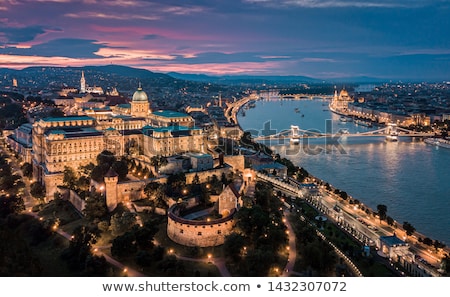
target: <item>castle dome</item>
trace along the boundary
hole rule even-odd
[[[145,91],[142,90],[141,84],[140,83],[138,88],[134,93],[132,99],[133,102],[148,102],[148,97]]]

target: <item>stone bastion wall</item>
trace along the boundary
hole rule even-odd
[[[169,208],[168,215],[167,234],[170,239],[179,244],[187,246],[209,247],[221,245],[225,242],[225,237],[232,232],[234,225],[233,217],[236,212],[236,209],[232,210],[228,216],[220,219],[202,220],[192,220],[183,218],[178,215],[178,205],[174,205]]]

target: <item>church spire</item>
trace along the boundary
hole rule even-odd
[[[84,75],[84,71],[82,69],[82,72],[80,82],[80,93],[86,93],[86,84]]]

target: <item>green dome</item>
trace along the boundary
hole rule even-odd
[[[146,93],[142,89],[140,84],[138,88],[134,93],[132,99],[133,102],[148,102],[148,97]]]

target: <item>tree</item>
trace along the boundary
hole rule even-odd
[[[84,270],[81,274],[84,277],[97,277],[108,276],[109,266],[104,256],[99,256],[90,254],[86,258]]]
[[[118,161],[114,161],[111,166],[114,171],[118,174],[118,177],[119,181],[123,181],[126,180],[126,177],[128,173],[128,165],[126,159],[122,158],[122,159]]]
[[[71,167],[65,166],[64,168],[63,175],[64,173],[63,180],[63,185],[68,188],[73,190],[75,187],[77,179],[77,175],[76,173]]]
[[[141,267],[147,267],[151,265],[152,263],[152,254],[145,250],[140,250],[136,253],[135,260],[136,264],[140,266]]]
[[[0,197],[0,218],[2,217],[6,217],[10,214],[18,214],[26,209],[22,197],[15,195],[3,195],[1,196]]]
[[[30,193],[33,197],[37,199],[42,200],[44,199],[46,194],[45,191],[45,187],[39,182],[33,182],[30,186]]]
[[[443,258],[441,262],[440,267],[445,274],[448,275],[450,272],[450,257],[447,253],[444,258]]]
[[[115,160],[116,162],[116,158],[113,153],[107,150],[103,150],[97,157],[97,163],[99,166],[107,168],[106,170],[108,170],[112,165]]]
[[[248,274],[245,276],[249,276],[258,277],[267,276],[271,267],[276,259],[276,254],[269,250],[265,249],[251,249],[247,252],[247,256],[245,257],[244,263],[243,267],[246,267],[248,270],[248,272],[242,272]]]
[[[25,162],[21,167],[22,172],[25,177],[31,178],[32,174],[32,164],[31,164],[27,162]]]
[[[382,204],[378,204],[380,205],[377,205],[378,214],[380,222],[383,220],[385,220],[387,216],[386,214],[387,212],[387,206]]]
[[[111,231],[114,236],[118,236],[124,233],[129,230],[132,226],[136,224],[136,214],[128,211],[126,211],[122,213],[117,213],[115,214],[111,217],[110,228]]]
[[[2,176],[0,176],[0,190],[9,191],[15,193],[17,192],[17,187],[16,187],[21,178],[21,176],[19,175],[13,174],[6,174]]]
[[[407,235],[407,236],[411,236],[415,231],[416,230],[415,227],[412,226],[409,222],[405,221],[403,224],[403,228],[405,231]]]
[[[344,191],[339,191],[339,195],[343,200],[347,200],[348,196],[348,194]]]
[[[101,166],[95,166],[92,171],[91,174],[91,178],[95,181],[99,183],[101,183],[103,182],[103,178],[104,174],[103,169]]]
[[[330,271],[335,265],[337,261],[336,255],[333,249],[323,240],[317,237],[313,242],[307,244],[304,248],[304,258],[305,264],[318,271],[324,273]]]
[[[166,190],[169,192],[166,194],[170,195],[174,194],[176,195],[180,194],[182,189],[186,187],[186,177],[184,173],[185,172],[178,172],[180,173],[173,174],[168,177],[167,182],[167,186]]]
[[[395,221],[394,220],[392,217],[388,216],[386,217],[386,221],[389,226],[393,226]]]
[[[144,226],[140,227],[136,225],[134,226],[133,230],[135,237],[136,245],[141,249],[152,249],[154,245],[153,243],[153,239],[156,234],[159,230],[157,223],[157,222],[153,221],[149,221],[144,224]]]
[[[122,257],[131,255],[135,253],[136,253],[137,249],[135,237],[133,233],[131,232],[127,232],[122,235],[115,238],[112,243],[111,250],[111,254],[115,257],[122,258]]]
[[[95,168],[95,164],[91,162],[89,164],[81,166],[78,169],[78,171],[81,176],[90,177],[94,168]]]
[[[86,217],[90,220],[99,219],[104,217],[108,212],[106,204],[105,197],[100,193],[94,192],[89,194],[89,196],[86,200],[86,202],[85,207],[83,211]]]
[[[90,228],[86,226],[78,226],[74,231],[68,248],[62,252],[62,258],[67,261],[70,269],[77,270],[82,270],[85,268],[86,262],[89,256],[92,256],[91,249],[92,245],[97,242],[97,238],[99,234],[98,230]]]
[[[433,240],[431,238],[427,237],[425,237],[422,241],[423,244],[430,246],[433,244]]]
[[[269,206],[269,202],[272,196],[272,187],[270,186],[266,183],[261,182],[257,182],[255,186],[254,198],[255,198],[257,204],[263,209],[267,210]]]
[[[194,176],[193,181],[192,179],[192,184],[194,185],[198,185],[200,184],[200,180],[198,175],[197,172]]]
[[[441,241],[435,240],[433,241],[433,245],[436,250],[436,251],[440,248],[444,248],[445,246],[445,244],[440,242]]]
[[[152,200],[156,199],[156,196],[158,192],[158,188],[160,187],[160,183],[156,182],[151,182],[147,184],[144,189],[144,192],[147,197],[147,198]]]
[[[224,247],[225,255],[237,262],[240,258],[242,250],[243,252],[244,242],[244,237],[241,235],[237,233],[231,233],[230,235],[226,236],[224,244]]]
[[[200,201],[205,207],[211,203],[211,197],[209,191],[206,186],[207,185],[202,184],[200,188]]]
[[[35,254],[24,236],[20,235],[21,232],[17,232],[18,229],[11,228],[6,224],[2,223],[0,226],[0,250],[2,254],[0,258],[0,277],[19,277],[42,276],[43,268],[39,259]]]
[[[158,172],[160,167],[162,167],[169,163],[166,157],[159,155],[151,157],[150,162],[151,165],[155,167],[155,171]]]

